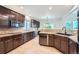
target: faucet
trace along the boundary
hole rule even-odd
[[[62,27],[62,30],[64,30],[64,34],[66,34],[66,27]]]

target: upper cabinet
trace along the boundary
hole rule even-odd
[[[0,6],[0,26],[1,28],[4,27],[2,28],[6,27],[10,27],[8,28],[15,27],[23,27],[24,26],[25,16],[26,15],[24,15],[12,10],[2,6]]]
[[[10,13],[9,9],[6,8],[2,6],[0,6],[0,15],[6,15],[10,14]]]
[[[39,28],[40,26],[40,22],[36,20],[32,19],[31,22],[31,27],[35,28]]]
[[[5,7],[1,6],[0,7],[0,19],[5,19],[14,20],[22,22],[24,21],[25,17],[24,15],[14,11]]]

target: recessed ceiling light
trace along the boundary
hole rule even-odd
[[[49,10],[52,10],[52,7],[49,7]]]
[[[23,9],[23,6],[19,7],[22,9]]]

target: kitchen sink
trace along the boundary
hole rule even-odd
[[[72,36],[72,34],[62,33],[55,33],[58,34],[70,36]]]

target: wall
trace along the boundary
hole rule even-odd
[[[46,20],[40,20],[40,25],[42,29],[43,27],[43,25],[48,22],[49,23],[53,24],[55,29],[60,29],[62,26],[62,22],[61,24],[62,20],[63,19],[59,18],[57,19],[49,19],[48,21]]]
[[[41,20],[40,21],[41,28],[43,28],[43,24],[48,23],[46,22],[54,24],[55,29],[60,29],[64,26],[65,26],[67,21],[72,21],[77,20],[77,10],[79,9],[77,9],[75,10],[64,17],[63,18],[53,19],[48,19],[48,21],[44,19],[43,21],[43,19]]]
[[[74,11],[63,18],[62,17],[62,22],[61,22],[65,27],[66,22],[69,21],[73,22],[73,21],[77,20],[77,13],[78,9],[74,10]],[[72,25],[73,25],[73,24],[72,23]],[[73,29],[73,28],[72,27],[72,29]]]

